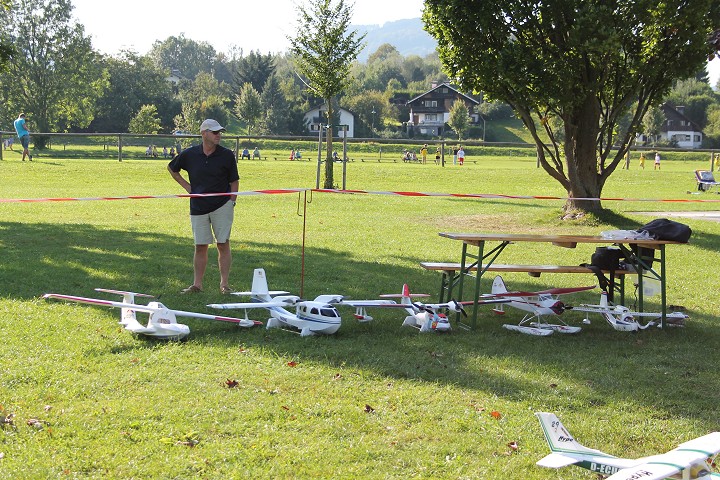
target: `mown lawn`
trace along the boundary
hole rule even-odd
[[[335,336],[304,338],[281,330],[240,330],[226,324],[187,319],[192,334],[185,343],[166,343],[134,337],[118,327],[119,310],[42,300],[50,292],[109,298],[92,290],[101,287],[156,294],[169,308],[214,313],[204,305],[220,301],[217,267],[211,261],[204,293],[190,297],[178,294],[192,279],[192,250],[187,198],[137,200],[0,203],[0,336],[0,420],[0,478],[463,478],[592,479],[594,475],[581,469],[545,470],[533,464],[548,452],[534,411],[555,411],[580,442],[622,456],[642,456],[671,449],[679,442],[719,429],[718,332],[717,328],[720,224],[696,219],[679,219],[694,229],[690,244],[668,248],[669,303],[684,306],[691,317],[685,328],[627,334],[613,331],[597,317],[577,336],[527,337],[500,328],[522,314],[510,311],[501,319],[482,309],[479,330],[423,335],[401,326],[402,314],[376,311],[370,324],[355,323],[350,309],[343,311],[343,326]],[[285,289],[309,297],[336,292],[357,299],[398,292],[404,282],[414,291],[437,295],[440,278],[419,268],[419,261],[459,261],[460,246],[437,235],[442,231],[596,234],[603,230],[636,228],[665,211],[718,210],[717,203],[663,202],[659,199],[718,200],[714,192],[696,195],[692,170],[708,166],[702,158],[669,154],[660,171],[638,170],[634,159],[630,170],[617,171],[603,192],[605,197],[626,197],[635,201],[605,201],[608,214],[576,222],[560,221],[562,200],[486,199],[326,193],[300,194],[240,196],[232,238],[234,262],[231,280],[237,290],[249,290],[253,268],[264,266],[272,289]],[[563,196],[562,190],[526,155],[487,155],[471,153],[464,167],[377,162],[373,152],[347,165],[347,188],[358,190]],[[181,194],[162,161],[58,158],[42,155],[30,164],[8,154],[0,165],[0,199]],[[314,187],[316,163],[276,160],[240,162],[241,191]],[[570,250],[520,245],[507,251],[507,262],[579,264],[589,261],[591,246]],[[511,288],[530,289],[590,284],[591,276],[513,274],[505,278]],[[595,302],[598,291],[578,295],[574,302]],[[566,321],[580,326],[582,314],[567,312]],[[250,315],[263,322],[267,317],[258,311]],[[301,279],[303,240],[305,271]]]

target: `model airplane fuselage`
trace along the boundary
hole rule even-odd
[[[684,443],[664,454],[636,459],[619,458],[584,446],[576,441],[553,413],[536,413],[551,451],[549,455],[538,461],[537,465],[549,468],[560,468],[571,465],[576,465],[602,475],[610,475],[606,480],[659,480],[667,478],[675,478],[683,480],[719,480],[720,475],[713,473],[708,459],[720,452],[720,432],[714,432]]]

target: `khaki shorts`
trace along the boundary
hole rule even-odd
[[[222,206],[216,210],[207,214],[201,215],[190,215],[195,245],[209,245],[215,243],[225,243],[229,241],[234,215],[234,207],[232,201],[228,201]]]

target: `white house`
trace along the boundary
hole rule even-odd
[[[674,107],[667,103],[661,106],[666,119],[661,128],[661,137],[669,142],[675,142],[679,148],[699,148],[702,146],[703,134],[699,126],[687,118],[684,114],[684,106],[676,106]]]
[[[304,120],[310,134],[318,135],[321,124],[327,124],[327,117],[326,113],[327,109],[325,103],[312,109],[305,113]],[[347,125],[347,138],[351,138],[354,137],[354,114],[346,109],[339,108],[339,125]],[[342,133],[338,133],[338,128],[335,126],[333,134],[338,137],[342,137]]]

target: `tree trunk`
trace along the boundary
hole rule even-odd
[[[567,176],[569,182],[568,199],[564,207],[564,211],[578,210],[589,212],[597,212],[602,210],[600,198],[604,183],[604,179],[598,169],[598,154],[597,145],[599,130],[600,107],[595,97],[589,96],[565,121],[565,149]]]
[[[328,108],[327,112],[328,126],[326,135],[326,145],[325,176],[324,189],[334,189],[333,166],[334,168],[332,155],[333,149],[333,128],[332,121],[333,115],[331,98],[326,100]]]

